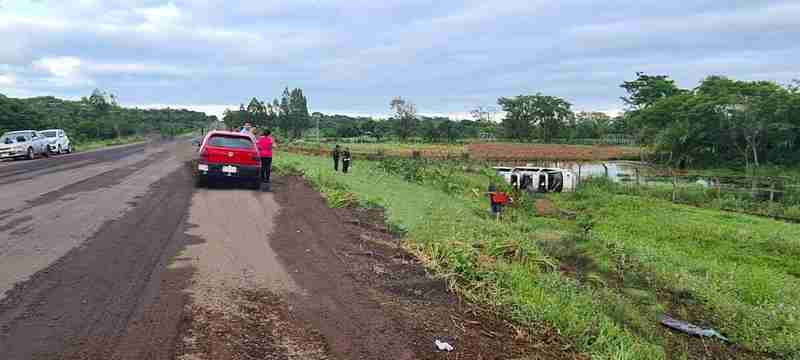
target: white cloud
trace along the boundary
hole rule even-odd
[[[178,76],[187,76],[193,73],[192,69],[184,67],[169,65],[142,63],[93,63],[85,63],[86,72],[99,75],[155,75]]]
[[[66,56],[64,57],[45,57],[35,61],[33,63],[34,68],[45,71],[55,77],[71,79],[78,78],[80,75],[81,60],[79,58]]]
[[[140,29],[150,31],[175,24],[180,20],[182,14],[180,9],[175,4],[171,2],[167,4],[155,7],[151,7],[136,9],[135,12],[144,17],[145,23],[139,26]]]
[[[0,75],[0,85],[7,86],[11,86],[15,85],[16,81],[16,78],[11,74],[6,74],[4,75]]]
[[[576,109],[618,111],[623,92],[618,85],[639,71],[671,75],[682,87],[691,87],[708,74],[724,74],[740,79],[767,79],[784,83],[800,74],[796,60],[800,47],[791,41],[800,35],[796,19],[800,13],[798,0],[712,0],[681,2],[612,0],[600,3],[587,0],[499,0],[491,4],[475,0],[444,0],[432,3],[424,0],[385,1],[355,0],[274,1],[252,0],[86,0],[62,1],[0,0],[0,43],[0,90],[69,97],[85,95],[95,84],[137,104],[196,104],[184,106],[220,115],[227,106],[233,109],[253,96],[271,99],[285,86],[302,87],[318,110],[330,112],[385,116],[388,100],[400,94],[416,102],[421,112],[461,119],[473,105],[493,103],[498,97],[540,92],[566,98]]]

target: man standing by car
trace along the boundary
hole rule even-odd
[[[262,182],[268,184],[270,183],[272,155],[274,141],[271,135],[271,131],[267,129],[262,132],[262,136],[259,137],[257,141],[257,145],[261,159],[261,174]]]

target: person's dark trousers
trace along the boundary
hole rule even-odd
[[[334,170],[337,171],[338,171],[339,162],[339,158],[337,157],[333,157],[334,165]]]
[[[270,182],[272,157],[262,157],[261,160],[261,174],[262,182],[268,183]]]
[[[348,169],[350,164],[350,161],[345,161],[347,160],[343,161],[342,160],[342,165],[343,173],[348,173]]]

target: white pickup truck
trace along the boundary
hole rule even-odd
[[[8,132],[0,136],[0,159],[15,159],[24,158],[33,159],[38,155],[49,156],[48,140],[36,131],[32,130],[19,131]]]

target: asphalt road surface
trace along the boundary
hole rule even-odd
[[[532,348],[550,358],[572,358],[558,339],[543,333],[536,337],[547,342],[534,344],[518,330],[466,307],[447,291],[443,281],[432,279],[414,258],[396,247],[395,240],[382,225],[381,214],[360,218],[356,210],[329,210],[321,197],[298,178],[277,177],[271,193],[230,187],[194,188],[189,165],[196,150],[187,140],[131,145],[28,161],[0,162],[0,360],[46,359],[429,359],[448,358],[433,348],[434,339],[446,339],[457,346],[451,358],[518,358]]]

